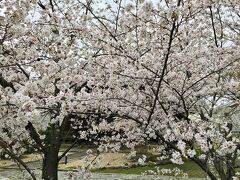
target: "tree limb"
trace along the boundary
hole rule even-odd
[[[16,161],[21,165],[23,166],[26,171],[30,174],[33,180],[37,180],[35,175],[26,164],[25,162],[24,162],[17,156],[11,151],[10,151],[8,146],[7,143],[4,142],[2,138],[0,138],[0,145],[12,159]]]
[[[28,123],[26,127],[25,126],[26,130],[30,131],[29,132],[31,137],[41,149],[44,153],[45,150],[45,147],[43,145],[42,140],[41,140],[39,135],[34,127],[30,121],[28,121]]]
[[[13,82],[10,82],[6,81],[2,75],[1,73],[0,76],[0,84],[3,88],[10,87],[13,91],[15,94],[17,91],[14,87],[12,83]]]

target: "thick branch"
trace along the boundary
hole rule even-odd
[[[26,164],[25,162],[24,162],[17,156],[11,151],[9,149],[7,143],[5,143],[2,139],[1,137],[0,139],[0,145],[12,159],[16,161],[23,166],[26,171],[30,174],[33,180],[37,180],[34,174]]]
[[[41,149],[43,151],[45,151],[45,147],[43,145],[42,140],[41,140],[39,135],[34,127],[30,121],[28,121],[28,123],[26,127],[25,126],[26,130],[30,131],[29,132],[31,137]]]
[[[206,172],[211,179],[212,180],[217,180],[217,179],[213,173],[209,170],[205,163],[204,163],[199,159],[195,157],[190,157],[188,158],[195,162],[198,166],[200,166],[201,169]]]
[[[53,2],[54,1],[50,0],[49,1],[51,8],[53,13],[54,11],[54,7]]]
[[[163,67],[162,69],[160,78],[157,86],[155,98],[153,102],[152,108],[147,121],[148,121],[148,125],[150,121],[152,116],[154,113],[155,107],[157,102],[160,89],[161,86],[165,75],[165,71],[166,71],[169,58],[170,52],[172,47],[172,43],[174,35],[174,32],[176,28],[176,23],[177,19],[174,19],[173,21],[172,28],[171,28],[169,40],[168,45],[167,52],[165,56],[164,61]],[[180,3],[181,0],[178,1],[178,5],[179,7]]]
[[[4,88],[10,87],[13,91],[15,94],[17,91],[14,87],[12,83],[7,81],[3,78],[2,74],[0,74],[0,85]]]

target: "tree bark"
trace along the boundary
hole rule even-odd
[[[42,179],[45,180],[58,180],[58,165],[61,158],[61,155],[59,158],[58,155],[61,146],[63,137],[69,122],[69,118],[71,118],[71,115],[67,115],[64,119],[60,127],[58,123],[52,124],[50,124],[45,133],[46,136],[44,140],[41,140],[39,135],[35,128],[34,127],[31,122],[28,122],[28,124],[26,128],[29,132],[31,137],[36,143],[39,147],[43,153],[42,174]],[[67,150],[69,150],[74,146],[70,146],[72,147]]]
[[[190,158],[190,157],[188,158],[195,162],[199,167],[200,165],[200,167],[203,171],[207,173],[207,174],[210,178],[212,180],[217,180],[217,178],[209,169],[206,163],[204,163],[199,159],[195,157]]]
[[[44,156],[42,166],[42,179],[45,180],[58,180],[58,165],[59,161],[58,154],[60,149],[61,143],[61,134],[59,128],[60,127],[56,124],[53,124],[48,128],[45,140],[44,153],[43,152]]]
[[[45,180],[58,180],[58,165],[59,161],[58,160],[58,156],[59,148],[53,147],[51,147],[51,149],[44,153],[44,156],[42,166],[42,179]]]

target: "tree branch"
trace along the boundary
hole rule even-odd
[[[72,149],[78,142],[78,140],[75,140],[73,144],[64,151],[62,155],[58,157],[58,161],[59,161]]]
[[[41,140],[39,135],[34,127],[30,121],[28,121],[28,123],[26,127],[25,126],[26,130],[30,131],[29,132],[31,137],[41,149],[44,153],[45,150],[45,147],[43,145],[42,140]]]
[[[147,121],[149,125],[149,123],[153,114],[154,114],[155,107],[157,102],[160,89],[161,86],[164,78],[165,72],[166,71],[169,58],[170,52],[172,47],[172,43],[174,36],[174,32],[176,28],[176,23],[177,19],[175,18],[174,18],[172,26],[170,33],[168,45],[167,52],[165,56],[164,61],[163,67],[161,73],[161,74],[157,87],[156,91],[155,91],[156,93],[150,113]],[[181,0],[178,1],[178,5],[179,7],[180,3]]]
[[[16,64],[27,78],[28,80],[29,78],[29,74],[22,68],[20,64],[16,63]]]
[[[17,156],[11,151],[10,151],[8,146],[7,143],[4,142],[2,138],[0,138],[0,145],[12,159],[17,161],[19,164],[23,166],[26,171],[30,174],[33,180],[37,180],[35,175],[26,164],[25,162],[24,162]]]
[[[0,76],[0,84],[3,88],[10,87],[13,91],[15,94],[17,91],[14,87],[12,83],[13,82],[9,82],[4,79],[1,73]]]

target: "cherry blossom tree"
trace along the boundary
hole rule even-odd
[[[59,161],[72,146],[59,158],[58,154],[59,150],[70,129],[75,129],[79,132],[73,145],[80,139],[94,140],[99,146],[99,150],[109,149],[115,151],[119,150],[122,145],[132,148],[136,145],[150,139],[158,140],[161,159],[170,158],[173,163],[183,164],[185,158],[193,161],[205,171],[211,179],[233,179],[237,174],[240,141],[237,135],[233,133],[232,108],[239,109],[239,59],[240,8],[237,0],[200,1],[194,0],[172,0],[155,2],[140,0],[128,1],[116,0],[109,2],[105,2],[73,0],[54,0],[30,1],[22,0],[20,1],[1,1],[1,25],[0,98],[1,110],[0,145],[10,157],[19,163],[36,179],[34,174],[18,156],[24,152],[26,145],[31,146],[43,154],[43,179],[57,179],[57,170]]]

